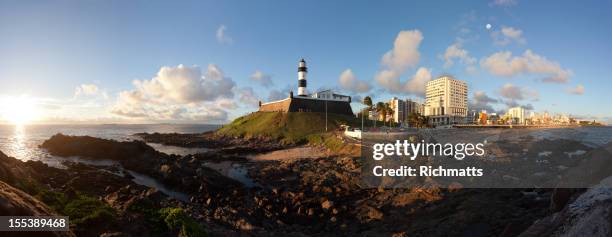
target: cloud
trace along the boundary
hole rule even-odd
[[[75,97],[81,95],[95,95],[98,93],[99,89],[95,84],[83,84],[75,88]]]
[[[403,31],[399,32],[395,40],[393,49],[389,51],[383,55],[381,63],[385,66],[393,70],[399,71],[403,72],[405,70],[409,67],[415,66],[418,62],[420,58],[420,53],[418,49],[423,38],[422,33],[418,30],[413,30],[409,31]]]
[[[247,105],[252,106],[258,106],[259,102],[259,100],[258,98],[251,87],[246,87],[237,90],[238,97],[240,101],[241,102]]]
[[[513,28],[514,27],[509,27],[503,26],[501,30],[502,31],[493,31],[491,34],[492,39],[493,37],[494,44],[498,45],[503,46],[510,44],[511,42],[515,42],[519,44],[525,44],[527,40],[523,37],[523,33],[522,30]]]
[[[539,96],[538,92],[525,87],[521,87],[515,86],[509,83],[508,83],[498,90],[499,94],[503,97],[512,100],[536,100],[540,97]]]
[[[400,82],[399,78],[407,69],[415,66],[418,64],[420,57],[420,53],[418,49],[423,39],[422,33],[418,30],[400,31],[395,39],[393,49],[384,54],[381,60],[381,65],[385,68],[376,74],[375,79],[380,86],[389,91],[395,93],[413,93],[419,95],[423,94],[424,87],[424,83],[431,79],[431,73],[429,69],[423,67],[419,68],[411,80],[404,82]],[[423,88],[416,88],[422,84]]]
[[[216,33],[216,38],[219,43],[224,44],[232,44],[233,42],[233,38],[229,36],[226,32],[227,31],[227,27],[224,25],[220,25],[217,30]]]
[[[97,85],[93,84],[81,84],[75,88],[74,97],[75,99],[79,97],[85,96],[92,97],[96,96],[100,96],[104,99],[108,99],[108,94],[104,91],[100,89]]]
[[[209,64],[205,73],[197,66],[190,67],[182,65],[174,67],[162,67],[154,78],[147,80],[135,80],[133,83],[135,90],[120,92],[116,103],[111,109],[111,113],[129,118],[144,118],[154,120],[192,120],[208,119],[207,121],[224,121],[228,116],[219,102],[234,97],[233,89],[236,83],[230,78],[226,77],[221,69],[215,65]]]
[[[534,110],[534,106],[531,104],[530,103],[526,104],[521,104],[519,103],[515,100],[505,100],[504,102],[509,110],[509,108],[512,108],[517,107],[521,107],[526,110]]]
[[[492,6],[507,7],[513,6],[518,4],[517,0],[495,0],[489,4]]]
[[[339,83],[341,88],[348,91],[355,93],[363,93],[368,92],[371,88],[370,84],[368,82],[359,80],[356,78],[351,69],[345,69],[347,70],[343,71],[339,77]]]
[[[431,70],[424,67],[420,67],[416,72],[408,81],[402,82],[396,77],[389,77],[384,80],[379,81],[379,84],[387,90],[393,93],[404,93],[413,94],[419,96],[423,96],[425,91],[425,87],[426,83],[432,79]]]
[[[473,10],[461,15],[456,24],[454,28],[456,32],[456,37],[455,41],[462,44],[474,41],[480,39],[480,34],[482,22],[483,19],[477,15],[476,11]]]
[[[265,74],[262,72],[258,70],[256,70],[250,77],[251,80],[259,83],[263,86],[267,88],[273,86],[273,83],[271,75]]]
[[[498,52],[488,57],[481,59],[480,63],[481,67],[487,70],[492,74],[498,76],[510,77],[522,74],[532,73],[545,76],[542,80],[543,82],[552,83],[566,83],[569,81],[569,77],[573,74],[571,70],[562,68],[557,62],[551,61],[544,57],[536,54],[530,50],[526,50],[522,56],[517,56],[513,57],[511,52],[507,51]]]
[[[490,97],[483,91],[475,91],[473,95],[473,99],[475,103],[481,103],[485,104],[492,103],[498,103],[498,100]]]
[[[403,87],[403,90],[406,92],[421,96],[425,95],[425,89],[427,82],[431,80],[432,78],[431,74],[431,70],[423,67],[422,67],[417,70],[417,71],[413,77],[408,81],[406,83]]]
[[[483,91],[475,91],[468,107],[472,110],[480,111],[481,110],[485,110],[489,112],[495,112],[495,110],[492,106],[491,104],[495,104],[499,102],[499,100],[490,97]]]
[[[271,90],[269,93],[268,100],[270,101],[274,101],[284,99],[288,97],[289,93],[289,92],[286,93],[282,91],[278,90],[274,89],[276,90]]]
[[[467,50],[463,49],[461,43],[457,42],[449,46],[446,50],[442,58],[445,62],[444,67],[447,68],[451,67],[455,63],[455,59],[459,60],[462,63],[469,66],[474,64],[476,63],[476,59],[472,57],[469,56],[469,52]]]
[[[267,102],[272,101],[274,101],[284,99],[289,97],[289,93],[294,90],[297,86],[296,84],[288,84],[282,89],[274,89],[270,90],[267,98]]]
[[[584,94],[584,92],[585,90],[583,85],[579,84],[575,87],[573,88],[569,88],[565,91],[569,94],[580,95]]]

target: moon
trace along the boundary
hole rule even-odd
[[[486,24],[486,26],[485,26],[487,30],[489,30],[493,27],[492,26],[491,24]]]

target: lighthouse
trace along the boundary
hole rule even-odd
[[[305,60],[303,58],[299,61],[298,68],[298,96],[307,96],[307,90],[306,92],[307,83],[306,79],[307,69]]]

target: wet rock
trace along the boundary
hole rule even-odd
[[[574,189],[564,188],[555,188],[552,193],[551,195],[550,206],[550,210],[554,212],[557,212],[562,210],[566,205],[572,196],[575,192],[575,190]]]
[[[62,134],[57,134],[42,143],[41,147],[47,149],[51,154],[61,156],[80,156],[100,159],[117,160],[125,160],[131,158],[149,155],[158,155],[158,152],[141,141],[119,142],[111,140],[96,138],[88,136],[67,136]]]
[[[588,190],[576,198],[576,200],[567,205],[560,211],[537,221],[520,235],[523,236],[612,236],[612,176],[610,176]],[[569,190],[560,188],[557,192],[560,200],[568,196],[570,192],[561,190]]]

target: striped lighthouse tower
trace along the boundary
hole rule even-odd
[[[307,90],[306,92],[307,83],[306,79],[307,69],[305,60],[302,58],[299,63],[298,66],[298,96],[307,96]]]

